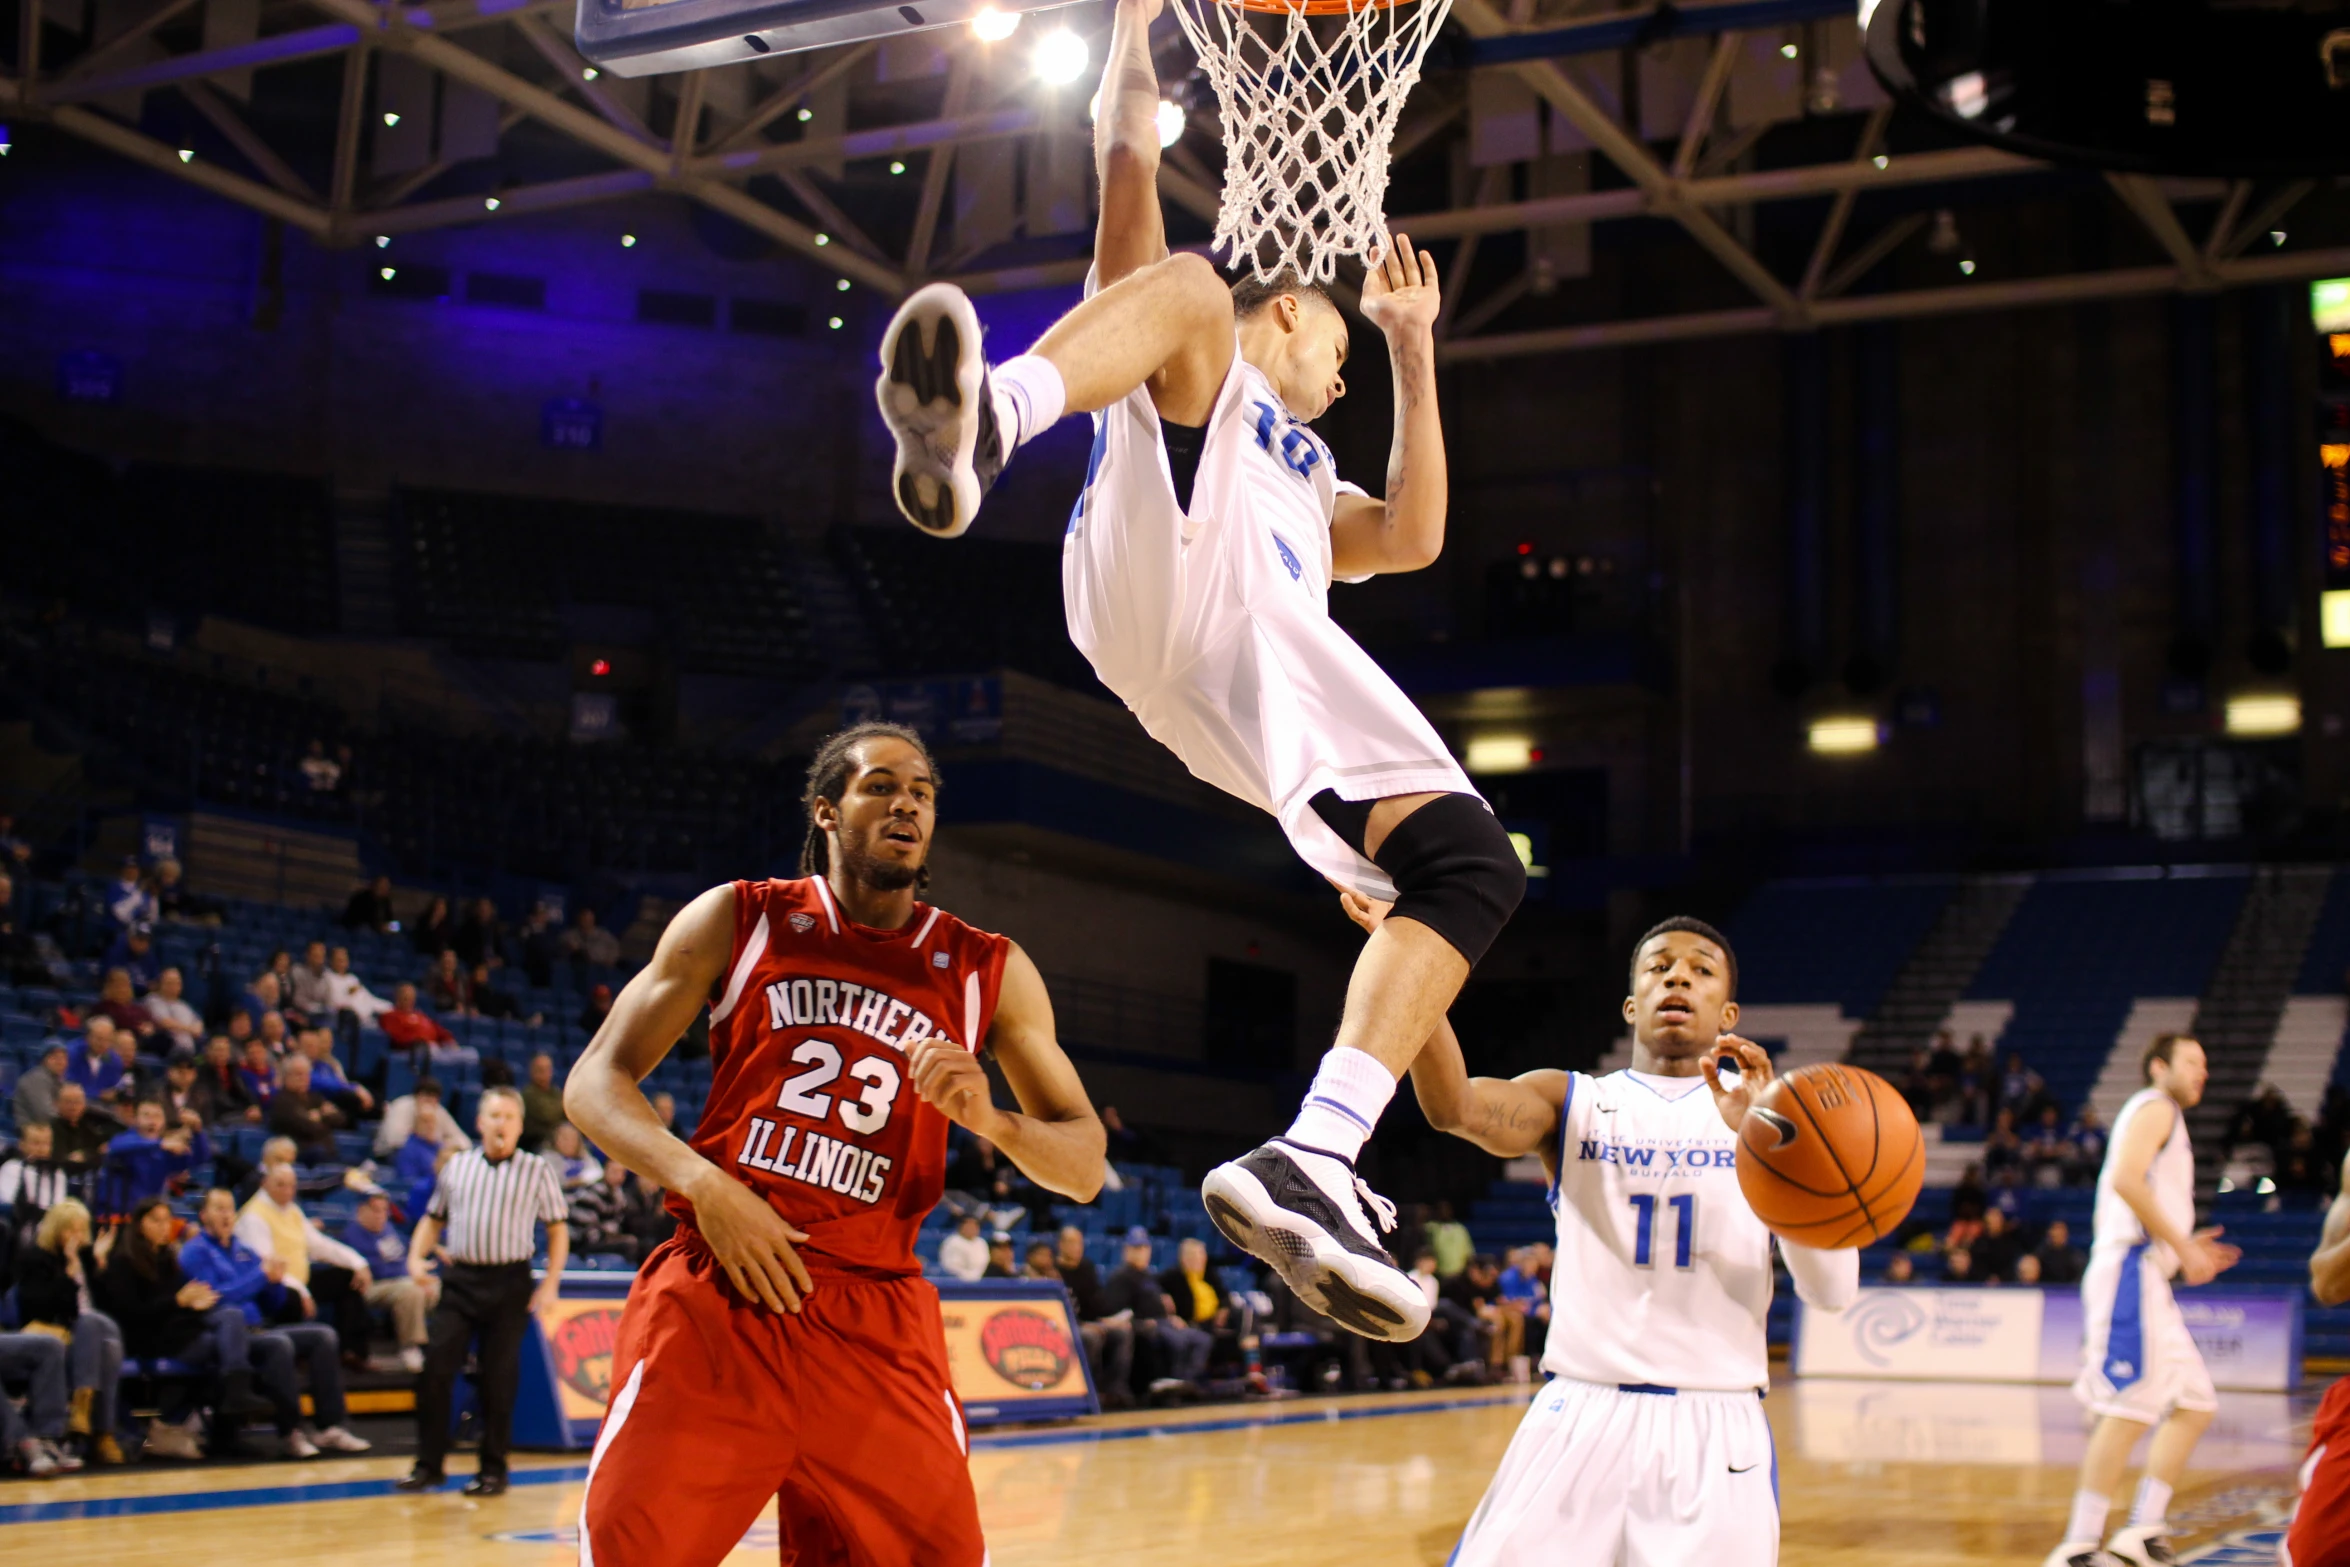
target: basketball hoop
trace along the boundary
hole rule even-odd
[[[1390,240],[1382,209],[1396,121],[1452,0],[1173,0],[1178,20],[1216,92],[1228,161],[1214,245],[1267,281],[1286,267],[1312,283],[1332,281],[1340,255],[1380,261]]]

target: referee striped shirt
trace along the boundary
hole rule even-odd
[[[443,1169],[426,1213],[444,1225],[443,1247],[456,1262],[472,1265],[528,1263],[534,1255],[537,1223],[562,1223],[568,1213],[559,1175],[551,1164],[536,1154],[520,1150],[494,1163],[477,1147],[456,1155]]]

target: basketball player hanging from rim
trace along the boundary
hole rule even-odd
[[[1088,297],[1024,355],[989,370],[971,303],[951,285],[929,285],[906,301],[884,337],[879,403],[899,442],[895,492],[910,521],[943,537],[961,533],[1009,453],[1069,411],[1096,415],[1089,475],[1064,541],[1064,588],[1070,633],[1106,685],[1200,778],[1275,814],[1300,856],[1335,883],[1397,906],[1355,965],[1336,1039],[1288,1133],[1208,1174],[1202,1195],[1226,1237],[1275,1267],[1304,1302],[1364,1336],[1414,1339],[1430,1315],[1422,1290],[1380,1244],[1395,1210],[1356,1176],[1354,1162],[1405,1071],[1523,895],[1524,870],[1507,836],[1426,719],[1327,613],[1328,583],[1429,566],[1444,542],[1447,477],[1434,374],[1435,267],[1400,234],[1365,278],[1362,312],[1385,336],[1394,374],[1395,432],[1383,501],[1335,478],[1328,448],[1306,425],[1343,393],[1348,326],[1328,295],[1289,276],[1228,289],[1205,258],[1168,252],[1156,187],[1158,92],[1147,33],[1162,0],[1119,0],[1095,125],[1102,208]]]

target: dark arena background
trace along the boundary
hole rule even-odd
[[[797,875],[807,758],[844,722],[887,717],[921,732],[943,771],[930,898],[1035,958],[1067,1053],[1110,1128],[1111,1187],[1073,1205],[956,1133],[946,1200],[925,1224],[993,1562],[1443,1563],[1576,1308],[1552,1299],[1544,1171],[1437,1133],[1402,1092],[1361,1168],[1402,1210],[1394,1254],[1434,1251],[1455,1326],[1412,1358],[1378,1354],[1282,1292],[1209,1224],[1200,1177],[1284,1127],[1331,1039],[1361,935],[1267,817],[1193,779],[1096,680],[1063,626],[1060,552],[1090,441],[1073,418],[1022,454],[966,538],[925,539],[897,516],[872,388],[882,328],[915,285],[960,282],[1004,359],[1079,301],[1097,210],[1088,111],[1111,21],[1095,1],[645,76],[588,63],[566,0],[0,0],[0,1155],[0,1290],[38,1263],[41,1213],[70,1191],[111,1234],[150,1189],[190,1234],[207,1187],[257,1188],[271,1135],[301,1129],[294,1173],[310,1224],[362,1249],[408,1233],[433,1189],[438,1138],[507,1081],[571,1192],[571,1265],[526,1343],[512,1492],[395,1494],[414,1451],[418,1330],[312,1243],[359,1453],[290,1457],[259,1397],[190,1433],[186,1367],[131,1354],[106,1432],[55,1432],[0,1331],[0,1380],[30,1434],[0,1481],[0,1557],[210,1566],[251,1552],[362,1564],[567,1562],[632,1270],[674,1221],[562,1121],[561,1081],[674,912],[716,882]],[[2000,1],[1783,0],[1456,0],[1398,128],[1386,210],[1444,269],[1437,353],[1452,502],[1437,564],[1331,593],[1331,611],[1435,724],[1519,847],[1528,897],[1450,1014],[1475,1073],[1626,1067],[1625,960],[1640,931],[1675,913],[1716,923],[1738,952],[1745,1033],[1790,1068],[1845,1060],[1891,1079],[1924,1125],[1927,1185],[1908,1221],[1861,1255],[1874,1336],[1813,1343],[1783,1273],[1769,1319],[1785,1562],[2031,1565],[2059,1540],[2086,1438],[2071,1381],[2098,1162],[2157,1033],[2202,1040],[2212,1080],[2191,1117],[2199,1214],[2245,1253],[2215,1284],[2180,1291],[2223,1406],[2171,1506],[2180,1560],[2273,1562],[2320,1394],[2350,1366],[2350,1310],[2312,1294],[2310,1265],[2350,1135],[2350,7],[2040,3],[2079,26],[2039,39]],[[1169,243],[1205,249],[1225,166],[1215,100],[1170,18],[1157,29]],[[1095,1317],[1137,1231],[1172,1290],[1203,1241],[1204,1369]],[[1346,397],[1319,425],[1343,472],[1377,490],[1391,435],[1385,349],[1357,320]],[[643,1085],[690,1132],[711,1076],[699,1025]],[[165,1175],[115,1141],[157,1097],[170,1107]],[[2023,1358],[1899,1346],[1961,1318]],[[324,1114],[304,1125],[267,1107],[305,1053]],[[1024,1283],[960,1282],[998,1234]],[[773,1558],[773,1510],[732,1560]]]

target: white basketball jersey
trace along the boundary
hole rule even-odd
[[[1771,1235],[1745,1201],[1736,1175],[1736,1143],[1702,1078],[1666,1078],[1624,1070],[1599,1078],[1570,1073],[1553,1206],[1557,1216],[1557,1258],[1553,1281],[1554,1321],[1543,1362],[1545,1371],[1581,1381],[1711,1390],[1759,1389],[1768,1385],[1766,1318],[1773,1291]]]
[[[2096,1187],[2093,1250],[2125,1250],[2150,1240],[2135,1211],[2113,1190],[2114,1162],[2131,1119],[2151,1104],[2169,1105],[2175,1114],[2171,1132],[2150,1162],[2145,1176],[2156,1206],[2182,1233],[2191,1233],[2194,1226],[2194,1161],[2184,1114],[2161,1090],[2148,1086],[2132,1096],[2116,1115],[2110,1131],[2106,1155]],[[2177,1259],[2169,1247],[2155,1241],[2148,1254],[2167,1278],[2176,1272]]]

